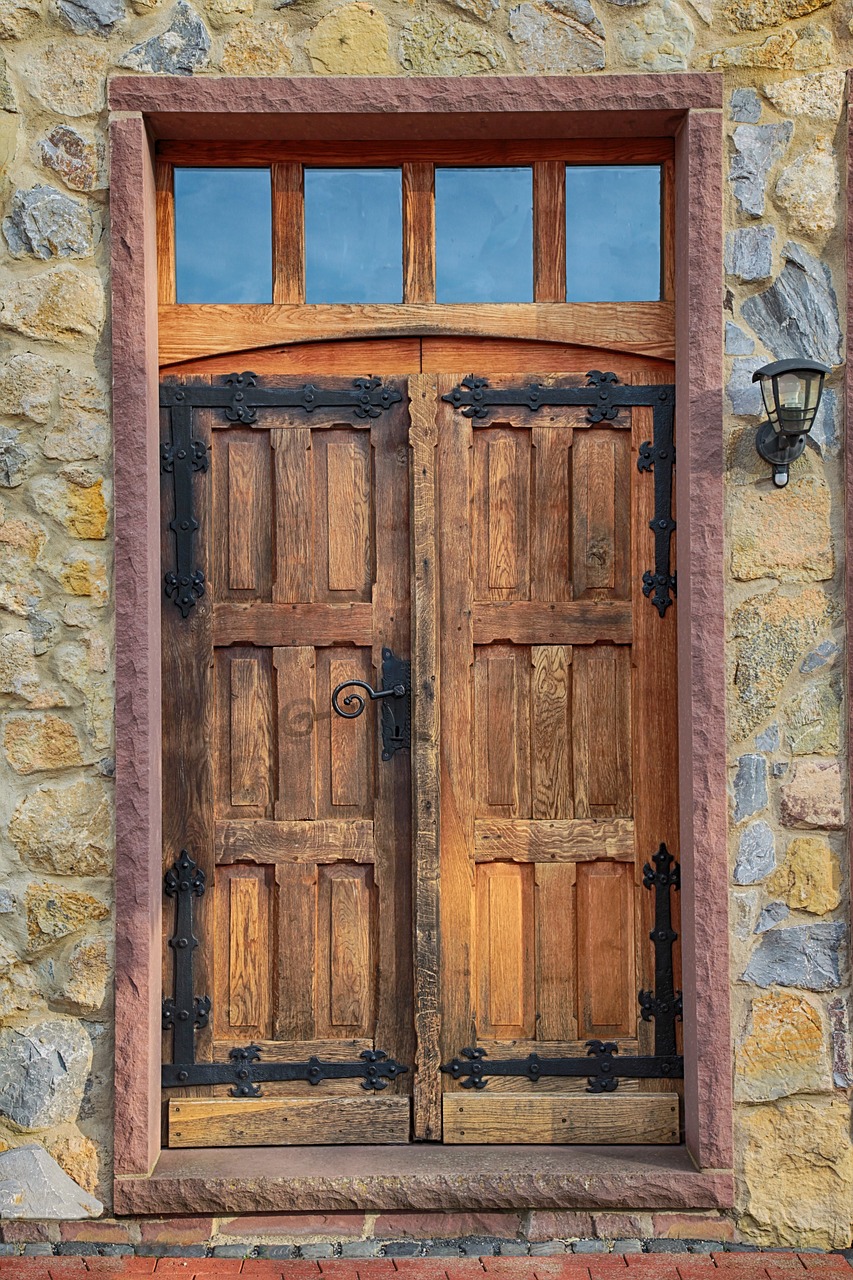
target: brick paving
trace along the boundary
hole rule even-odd
[[[853,1280],[849,1255],[770,1251],[658,1252],[595,1255],[567,1254],[541,1257],[391,1258],[277,1261],[257,1258],[191,1257],[0,1256],[0,1280],[86,1280],[90,1278],[181,1277],[185,1280],[229,1280],[240,1276],[256,1280],[394,1280],[542,1280],[630,1280],[748,1280]]]

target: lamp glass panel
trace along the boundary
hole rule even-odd
[[[176,168],[174,172],[176,298],[179,303],[270,303],[272,299],[271,179],[269,168]]]
[[[661,166],[569,166],[566,171],[567,299],[573,302],[657,301],[661,298],[662,268],[661,231]]]
[[[531,167],[501,167],[451,168],[435,167],[436,302],[507,303],[533,301],[533,188]]]
[[[304,168],[305,265],[307,302],[313,304],[402,303],[403,290],[402,213],[402,172],[400,168]]]

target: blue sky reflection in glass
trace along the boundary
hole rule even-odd
[[[174,172],[176,260],[176,290],[178,303],[236,303],[259,304],[272,302],[272,230],[270,169],[266,168],[176,168]]]
[[[661,298],[661,166],[626,166],[566,166],[567,265],[567,300],[571,302],[654,301]]]
[[[435,174],[436,265],[436,298],[438,302],[500,303],[529,302],[533,301],[533,224],[532,169],[528,167],[437,168]]]
[[[304,175],[306,277],[306,301],[311,304],[400,304],[403,292],[402,237],[402,173],[400,168],[305,168]]]

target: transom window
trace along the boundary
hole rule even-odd
[[[393,156],[387,146],[322,147],[298,156],[287,146],[215,148],[165,143],[159,157],[158,182],[161,194],[161,301],[185,305],[298,303],[335,306],[433,304],[618,303],[671,301],[671,268],[666,249],[672,197],[670,140],[640,142],[492,144],[481,158],[452,145],[430,147],[431,155]]]

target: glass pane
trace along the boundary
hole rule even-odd
[[[271,181],[269,169],[176,168],[174,172],[177,299],[179,303],[268,303],[272,301]]]
[[[533,298],[533,251],[532,168],[435,168],[436,273],[436,300],[441,303],[462,302],[531,302]]]
[[[400,303],[402,298],[402,177],[400,169],[306,169],[304,173],[305,201],[306,299],[307,303]]]
[[[566,173],[567,237],[567,300],[576,302],[660,300],[661,294],[661,171],[659,166],[569,166]]]

